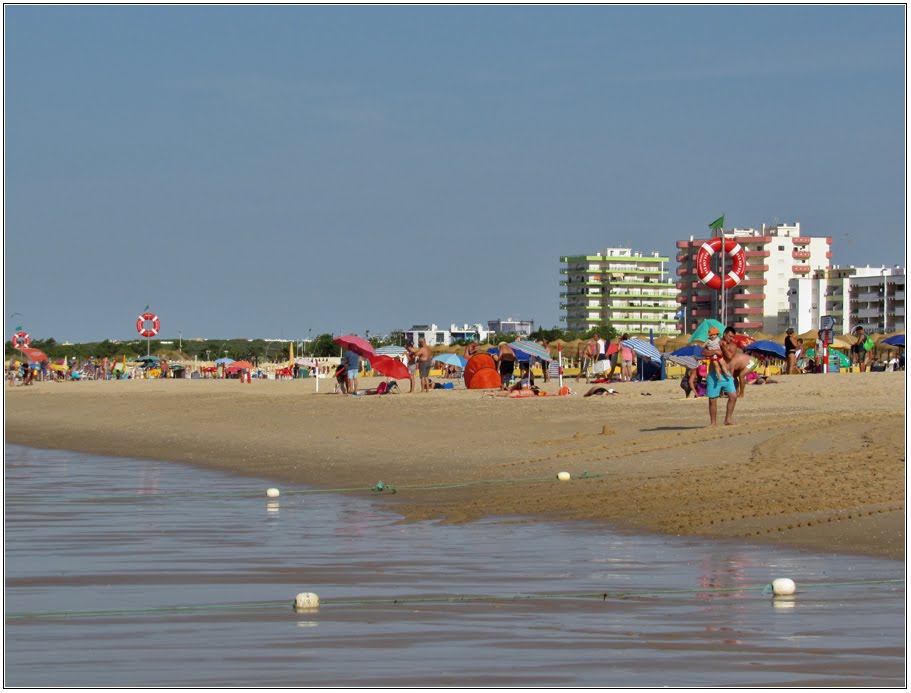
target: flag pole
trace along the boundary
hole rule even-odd
[[[725,247],[724,230],[722,225],[718,230],[719,235],[722,242],[721,244],[720,255],[721,285],[720,289],[721,293],[721,321],[723,325],[727,326],[726,314],[725,267]]]

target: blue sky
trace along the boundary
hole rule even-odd
[[[5,6],[5,338],[19,324],[36,337],[75,341],[136,338],[135,318],[147,304],[162,318],[161,338],[302,337],[323,332],[380,334],[416,323],[484,322],[499,317],[532,319],[544,327],[559,325],[560,257],[617,246],[674,256],[676,239],[707,236],[707,224],[724,212],[728,228],[799,221],[805,234],[832,236],[835,264],[905,264],[905,14],[902,6],[675,6],[602,7]]]

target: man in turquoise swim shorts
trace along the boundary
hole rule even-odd
[[[732,418],[737,399],[736,384],[732,376],[721,375],[710,368],[706,377],[706,395],[709,400],[710,427],[716,426],[717,420],[717,401],[722,392],[726,392],[728,397],[725,416],[725,425],[735,425]],[[730,363],[737,350],[736,343],[732,342],[734,332],[732,328],[728,328],[724,332],[719,351],[703,350],[702,355],[709,358],[718,354],[724,360],[730,371]]]

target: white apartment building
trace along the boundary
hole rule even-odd
[[[462,340],[484,342],[493,331],[486,329],[479,323],[471,325],[466,324],[461,326],[452,323],[449,329],[441,329],[435,324],[422,324],[414,325],[404,332],[406,343],[418,347],[420,339],[425,339],[429,346],[443,345],[448,346]]]
[[[837,267],[815,271],[811,277],[792,279],[789,283],[789,313],[790,323],[799,333],[819,328],[821,316],[833,316],[836,320],[835,334],[850,334],[857,326],[863,326],[868,333],[889,333],[905,330],[905,269],[899,266],[891,267]]]
[[[726,322],[747,333],[760,331],[777,335],[790,325],[789,283],[792,279],[809,276],[813,271],[829,268],[832,238],[804,236],[801,232],[800,223],[763,226],[761,231],[750,228],[724,231],[724,238],[736,240],[743,247],[746,257],[746,268],[743,280],[736,286],[724,292]],[[678,327],[683,332],[692,332],[704,318],[721,319],[722,292],[714,290],[702,283],[696,272],[696,258],[700,248],[708,239],[695,239],[691,236],[689,240],[677,241],[678,281],[676,285],[680,292],[677,300],[683,309],[683,318]]]
[[[560,261],[566,265],[560,272],[567,277],[559,283],[566,289],[561,294],[561,309],[566,311],[561,317],[568,330],[583,331],[607,322],[620,332],[647,335],[651,329],[655,335],[676,335],[677,290],[668,277],[668,257],[662,257],[656,252],[651,255],[644,255],[627,248],[608,248],[593,255],[563,256]]]

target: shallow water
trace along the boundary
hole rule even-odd
[[[403,522],[366,496],[341,496],[283,487],[279,500],[265,498],[265,488],[277,484],[174,464],[6,446],[5,475],[5,686],[495,686],[904,686],[904,563],[874,558],[817,554],[753,545],[611,532],[600,525],[485,521],[455,526]],[[773,599],[763,587],[781,575],[798,583],[798,594],[791,600]],[[323,602],[317,611],[296,612],[291,605],[296,593],[315,591]]]

